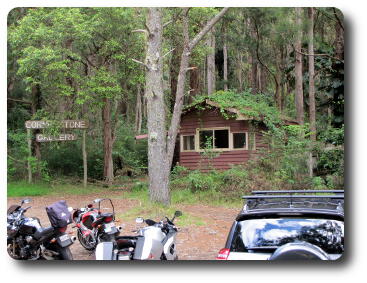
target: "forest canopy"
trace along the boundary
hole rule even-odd
[[[87,156],[88,180],[103,180],[110,184],[120,176],[135,176],[148,173],[148,145],[146,140],[135,141],[135,135],[148,133],[149,101],[147,94],[149,87],[149,38],[154,31],[149,28],[152,11],[146,8],[15,8],[8,14],[8,70],[7,85],[8,119],[8,178],[12,180],[27,179],[30,167],[35,179],[48,181],[61,177],[83,178],[83,150]],[[162,41],[160,60],[162,67],[162,87],[166,123],[165,130],[170,131],[169,119],[174,118],[177,94],[182,90],[182,107],[189,107],[209,98],[224,108],[230,107],[239,108],[242,114],[256,117],[264,116],[268,125],[278,123],[284,116],[297,121],[298,127],[282,128],[283,133],[273,133],[282,139],[272,144],[282,150],[284,165],[278,173],[298,181],[303,172],[287,172],[304,156],[294,160],[288,156],[302,147],[316,159],[312,171],[313,177],[338,176],[338,182],[342,184],[344,152],[344,28],[342,12],[334,8],[233,8],[225,9],[211,7],[207,8],[160,8]],[[59,121],[64,120],[87,120],[90,126],[87,130],[72,130],[78,137],[77,141],[38,143],[34,137],[43,132],[39,129],[30,130],[32,144],[27,144],[27,131],[24,125],[27,120]],[[185,77],[181,87],[181,69],[186,47],[189,52]],[[72,133],[68,130],[52,128],[45,134]],[[83,134],[86,142],[83,148]]]

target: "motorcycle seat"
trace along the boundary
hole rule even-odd
[[[124,249],[132,247],[134,248],[136,245],[136,237],[132,236],[131,237],[127,236],[123,236],[121,237],[117,237],[116,239],[116,243],[119,249]]]
[[[43,228],[43,227],[37,230],[35,234],[34,235],[35,238],[38,239],[39,239],[46,236],[50,236],[54,233],[54,229],[51,225],[50,227]]]

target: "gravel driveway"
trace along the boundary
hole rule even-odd
[[[220,207],[216,207],[201,205],[178,205],[177,209],[181,210],[184,214],[189,213],[204,220],[207,225],[198,226],[193,224],[182,228],[177,236],[177,251],[180,260],[214,260],[218,252],[225,244],[226,238],[232,223],[239,210],[240,209],[231,209]],[[96,198],[100,198],[102,196],[91,194],[89,195],[77,195],[69,196],[64,198],[51,196],[39,197],[32,197],[31,208],[27,213],[29,217],[34,216],[40,218],[42,226],[49,226],[50,224],[44,207],[61,199],[66,199],[69,206],[76,208],[83,207],[90,201]],[[123,213],[136,206],[137,201],[129,199],[122,199],[120,195],[116,193],[116,197],[108,195],[112,198],[117,213]],[[77,241],[70,247],[75,260],[94,260],[94,254],[85,250]],[[136,229],[136,225],[132,220],[131,223],[116,223],[124,228],[120,235],[135,235],[131,231]],[[8,206],[19,203],[22,198],[8,198]],[[76,230],[69,225],[68,231],[72,234],[76,236]],[[141,215],[148,219],[150,215]]]

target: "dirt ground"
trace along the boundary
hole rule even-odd
[[[223,248],[230,228],[233,221],[240,209],[233,209],[214,207],[203,205],[180,205],[176,208],[185,213],[189,213],[204,220],[207,224],[202,226],[192,225],[181,228],[177,236],[177,251],[180,260],[214,260],[219,250]],[[46,196],[44,197],[32,197],[31,208],[26,215],[30,217],[34,216],[40,218],[42,226],[46,226],[50,225],[45,209],[46,206],[64,198],[60,197],[54,197]],[[76,195],[65,197],[68,204],[74,208],[83,207],[89,202],[96,198],[99,198],[103,196],[90,194],[92,195]],[[127,199],[122,199],[116,193],[116,197],[111,196],[114,204],[116,213],[123,213],[134,207],[138,201]],[[72,252],[75,260],[94,260],[94,253],[86,251],[77,240],[71,247]],[[131,223],[115,223],[123,227],[123,229],[120,235],[135,235],[132,231],[137,228],[136,223],[132,220]],[[8,206],[19,203],[22,198],[8,198]],[[76,229],[69,225],[68,232],[72,235],[76,235]],[[144,217],[149,218],[149,215],[141,215]]]

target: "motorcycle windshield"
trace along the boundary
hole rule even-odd
[[[285,218],[281,219],[259,219],[245,220],[238,223],[231,246],[231,251],[243,252],[251,250],[265,250],[274,249],[285,244],[293,242],[307,242],[316,245],[328,253],[333,254],[341,254],[344,250],[344,224],[342,221],[321,219],[300,219]]]

